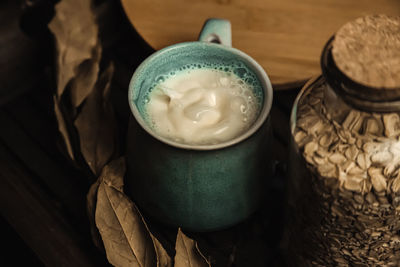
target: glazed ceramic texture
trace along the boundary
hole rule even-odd
[[[135,201],[144,213],[158,221],[171,225],[194,231],[210,231],[225,228],[244,220],[257,209],[266,190],[266,181],[272,174],[272,164],[268,150],[271,140],[269,113],[272,105],[272,88],[268,77],[262,68],[250,57],[244,53],[228,46],[204,41],[177,44],[158,51],[145,60],[134,73],[129,88],[129,102],[133,115],[131,119],[127,139],[128,176],[126,180],[127,192]],[[261,110],[255,122],[245,133],[231,140],[213,145],[187,145],[163,138],[154,133],[145,120],[145,99],[157,77],[185,65],[194,64],[226,65],[243,64],[254,73],[261,85],[263,98]],[[209,20],[202,31],[201,40],[210,40],[217,36],[219,41],[230,44],[230,23],[225,20]]]
[[[130,153],[128,160],[128,175],[127,184],[129,193],[146,215],[173,226],[180,226],[191,231],[208,231],[226,228],[243,220],[256,211],[262,199],[262,194],[266,191],[267,181],[271,174],[272,165],[268,151],[271,141],[270,125],[269,120],[253,135],[246,140],[235,145],[221,149],[207,151],[182,149],[171,146],[157,140],[145,132],[135,121],[131,120],[128,150],[134,150],[138,153]]]

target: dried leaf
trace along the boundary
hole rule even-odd
[[[99,179],[94,183],[92,184],[88,192],[87,197],[87,211],[90,224],[90,228],[93,241],[97,247],[103,250],[104,250],[104,246],[101,240],[101,237],[95,223],[95,218],[96,206],[98,190],[100,183],[100,179]]]
[[[55,7],[55,15],[49,24],[49,28],[55,37],[57,53],[57,98],[59,99],[65,89],[65,88],[72,78],[75,77],[79,65],[86,60],[92,58],[92,52],[98,41],[98,29],[91,8],[91,0],[62,0]]]
[[[94,89],[83,104],[82,109],[74,123],[79,134],[81,150],[83,156],[94,174],[98,175],[107,162],[109,161],[114,152],[115,147],[116,125],[112,107],[108,97],[112,75],[114,70],[113,65],[110,65],[100,77],[96,84]]]
[[[210,262],[204,257],[197,246],[197,242],[192,239],[188,237],[182,232],[179,227],[177,236],[176,243],[175,267],[188,267],[186,266],[194,267],[211,266]]]
[[[172,267],[172,260],[161,243],[150,231],[143,217],[142,216],[142,220],[153,242],[154,247],[157,259],[157,267]]]
[[[122,156],[121,158],[114,160],[104,167],[101,173],[100,178],[100,183],[102,182],[122,193],[123,193],[123,185],[124,187],[123,178],[124,177],[126,170],[126,164],[125,160]]]
[[[95,216],[96,224],[102,237],[108,259],[110,263],[117,267],[128,266],[152,267],[156,265],[156,254],[154,249],[153,242],[148,232],[140,214],[135,206],[129,198],[121,191],[123,183],[123,178],[126,169],[124,157],[113,161],[105,167],[100,177],[101,181],[98,190],[96,211]]]
[[[58,124],[58,129],[64,141],[68,154],[72,160],[74,157],[73,149],[71,141],[67,128],[67,126],[60,108],[60,104],[54,95],[54,104],[55,114]]]
[[[77,67],[76,76],[72,79],[70,87],[70,92],[71,102],[74,107],[78,107],[86,98],[92,91],[97,80],[99,69],[99,65],[101,57],[101,47],[99,44],[94,47],[93,52],[92,59],[88,59],[83,62]]]

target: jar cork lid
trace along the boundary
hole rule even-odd
[[[327,81],[332,87],[336,91],[346,98],[352,100],[358,105],[364,105],[360,102],[367,101],[365,109],[371,106],[377,108],[377,111],[386,110],[386,107],[382,109],[378,106],[387,106],[384,102],[389,101],[400,101],[400,16],[375,15],[371,15],[354,20],[342,26],[326,45],[321,57],[321,65],[323,73]],[[372,102],[370,106],[368,102]]]
[[[359,18],[346,24],[339,29],[335,35],[333,43],[332,54],[337,67],[348,76],[355,81],[364,85],[379,88],[391,89],[400,88],[400,16],[396,17],[391,17],[384,15],[376,15]]]

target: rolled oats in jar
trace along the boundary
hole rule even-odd
[[[322,75],[308,82],[299,94],[294,104],[291,116],[291,150],[289,168],[287,241],[289,257],[293,266],[400,266],[400,54],[400,17],[381,15],[363,17],[345,24],[326,44],[321,57]]]

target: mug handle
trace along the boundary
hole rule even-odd
[[[230,21],[225,19],[224,19],[213,18],[206,20],[205,24],[204,24],[199,36],[199,41],[215,43],[220,44],[231,47],[232,46],[232,42],[231,25]]]

